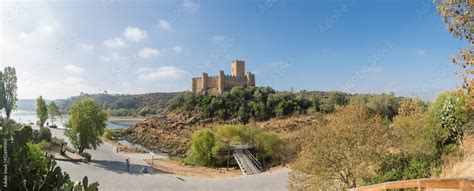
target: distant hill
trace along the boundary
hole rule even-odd
[[[152,93],[131,95],[121,94],[82,94],[78,96],[74,96],[67,99],[54,100],[57,104],[61,111],[65,113],[74,102],[81,100],[85,98],[92,98],[101,105],[103,109],[107,110],[108,114],[112,116],[143,116],[152,115],[160,112],[165,109],[168,105],[169,100],[170,100],[177,95],[183,92],[174,92],[170,93]]]
[[[18,99],[16,106],[17,104],[17,110],[35,110],[36,106],[36,100],[34,99],[20,99],[19,101]]]

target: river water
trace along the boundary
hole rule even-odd
[[[35,123],[37,120],[37,118],[34,110],[19,110],[17,111],[12,112],[11,117],[11,118],[20,123],[27,124],[31,123]],[[112,129],[123,129],[135,124],[141,120],[137,119],[119,119],[113,118],[115,119],[109,119],[106,123],[106,127]],[[62,117],[58,117],[54,122],[58,127],[63,129],[64,128],[64,124],[67,120],[68,116],[64,115]],[[47,122],[51,123],[50,119],[49,118]]]

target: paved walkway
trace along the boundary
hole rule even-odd
[[[147,158],[147,154],[131,154],[121,153],[117,154],[114,146],[105,142],[95,150],[87,150],[92,156],[92,161],[88,163],[78,163],[58,161],[58,165],[71,176],[72,180],[82,180],[83,176],[88,176],[90,182],[98,181],[100,185],[100,190],[161,190],[165,191],[170,190],[177,190],[181,191],[190,190],[194,191],[209,190],[239,190],[246,191],[253,190],[274,191],[287,190],[288,180],[288,170],[286,169],[270,173],[266,172],[261,174],[234,178],[223,178],[203,179],[187,177],[182,177],[169,174],[164,174],[153,172],[153,174],[139,174],[140,170],[144,167],[150,168],[143,159]],[[64,139],[63,130],[59,129],[51,129],[53,136]],[[130,158],[130,172],[126,171],[125,158]]]

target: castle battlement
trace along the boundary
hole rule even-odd
[[[249,72],[245,73],[245,61],[241,60],[236,60],[232,62],[232,74],[228,75],[224,74],[224,71],[220,71],[218,76],[210,76],[206,73],[203,73],[201,77],[196,77],[192,78],[192,89],[193,93],[202,93],[221,94],[225,91],[229,91],[236,86],[255,86],[255,75]]]

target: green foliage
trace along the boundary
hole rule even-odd
[[[4,78],[4,74],[1,70],[0,73],[0,110],[1,110],[5,109],[6,105],[6,96],[5,98],[6,92]]]
[[[42,128],[39,129],[39,139],[40,141],[44,140],[50,142],[52,139],[52,134],[50,130],[50,129],[42,127]]]
[[[43,128],[45,123],[48,118],[48,107],[45,100],[44,100],[42,96],[40,96],[37,98],[36,111],[36,115],[39,121],[39,124],[40,128]]]
[[[191,156],[183,161],[187,164],[191,163],[195,165],[204,166],[217,165],[226,163],[228,157],[219,157],[219,151],[230,149],[232,147],[238,145],[246,145],[253,146],[257,158],[261,161],[269,165],[277,164],[283,157],[283,141],[275,134],[266,132],[259,128],[251,127],[246,127],[242,125],[220,125],[213,129],[213,131],[207,129],[203,129],[193,132],[191,144]]]
[[[152,109],[146,106],[147,107],[144,107],[140,110],[138,114],[141,116],[146,117],[146,116],[155,115],[156,113],[157,112]]]
[[[53,101],[48,105],[48,109],[47,107],[49,117],[51,120],[51,125],[55,124],[54,123],[54,121],[58,116],[61,117],[61,114],[58,107],[54,101]]]
[[[352,106],[347,106],[330,115],[326,116],[322,126],[311,128],[301,143],[302,149],[297,159],[293,165],[293,170],[304,173],[315,178],[309,178],[300,183],[307,185],[311,188],[315,188],[323,181],[331,181],[326,184],[333,185],[343,184],[346,189],[356,187],[365,183],[365,180],[377,174],[376,169],[382,163],[390,145],[389,136],[389,132],[386,121],[377,115],[373,115],[366,109],[362,107]]]
[[[43,154],[39,147],[31,143],[32,139],[32,129],[27,126],[22,126],[13,121],[0,119],[3,123],[2,130],[0,134],[0,139],[6,141],[6,145],[3,141],[0,145],[2,153],[8,153],[8,163],[5,163],[5,160],[0,160],[0,165],[7,168],[0,168],[0,173],[9,178],[5,180],[7,184],[2,184],[2,190],[73,190],[77,190],[81,187],[87,190],[98,190],[98,183],[88,184],[87,179],[85,177],[82,183],[75,183],[71,181],[68,174],[62,171],[60,167],[56,165],[56,163],[50,156]]]
[[[85,158],[89,161],[91,161],[92,157],[90,153],[84,152],[83,153],[79,153],[80,155],[81,156]]]
[[[65,134],[70,140],[73,146],[79,150],[79,153],[83,153],[84,149],[88,149],[95,148],[102,143],[100,136],[104,133],[106,125],[105,123],[107,120],[107,114],[101,110],[100,106],[92,99],[85,99],[80,101],[73,104],[68,112],[69,116],[69,120],[66,122],[65,127],[66,127]]]
[[[467,110],[467,99],[464,94],[460,94],[459,92],[443,92],[438,95],[429,110],[429,116],[432,123],[441,125],[442,129],[439,134],[440,138],[438,146],[441,150],[445,147],[451,144],[459,144],[462,140],[464,133],[462,127],[469,122],[469,120],[473,115],[473,110]]]
[[[426,178],[432,176],[432,168],[437,165],[439,165],[439,161],[438,159],[425,156],[416,156],[408,155],[404,153],[390,155],[383,163],[378,171],[378,176],[372,178],[369,182],[369,184],[374,184],[391,181],[407,180],[414,179]]]
[[[5,110],[7,118],[10,118],[10,115],[12,111],[16,109],[17,95],[17,79],[16,72],[15,68],[11,67],[7,67],[4,69],[3,76],[3,83],[5,87],[5,91],[4,98],[2,98],[2,102],[3,100],[5,104]]]
[[[119,136],[120,130],[106,128],[102,136],[107,139],[110,140],[114,140],[118,138]]]
[[[191,157],[192,161],[195,165],[204,166],[209,166],[211,165],[213,161],[212,148],[213,148],[215,143],[215,139],[213,133],[208,129],[202,129],[193,133],[191,140]]]
[[[144,108],[148,108],[152,111],[148,115],[154,115],[156,111],[159,111],[167,107],[170,100],[179,93],[152,93],[133,95],[115,95],[104,93],[102,94],[83,94],[69,98],[65,100],[56,100],[60,110],[64,112],[68,111],[72,104],[83,99],[90,98],[97,102],[102,108],[107,111],[109,115],[114,116],[133,116],[140,115],[140,110],[141,112]]]

